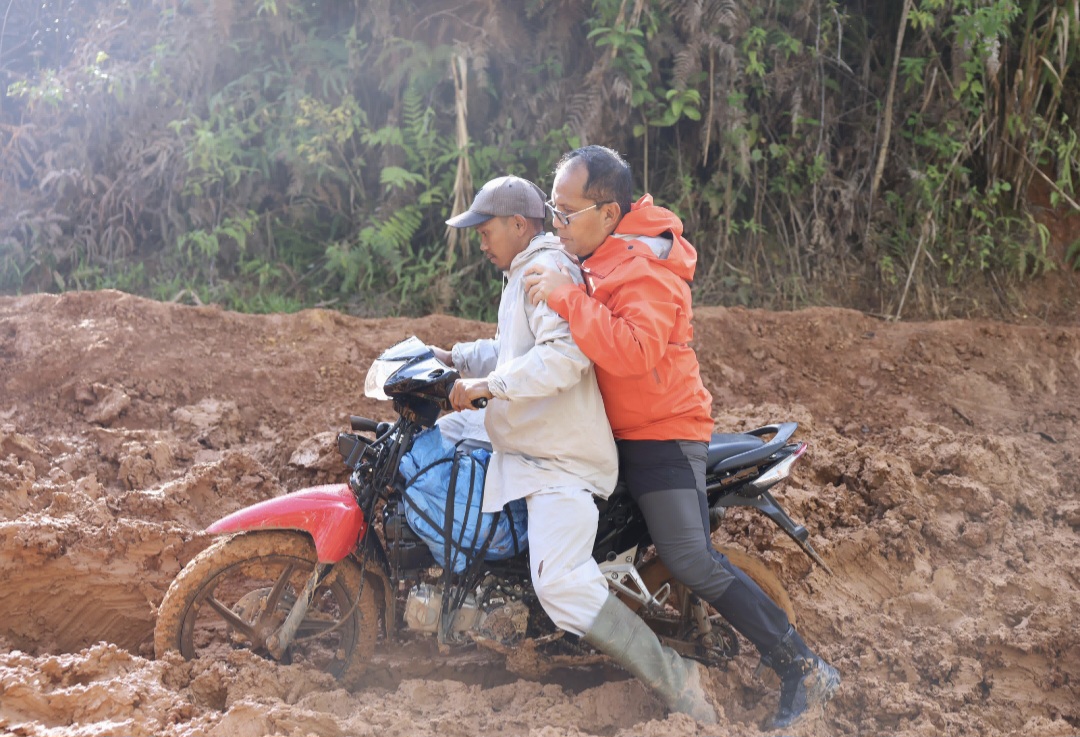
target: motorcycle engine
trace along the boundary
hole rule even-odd
[[[501,586],[493,588],[482,586],[474,593],[467,594],[453,621],[450,632],[460,634],[471,632],[507,645],[515,644],[525,637],[529,619],[529,608],[514,589]],[[437,633],[442,609],[443,594],[441,586],[428,583],[419,583],[411,589],[405,605],[404,616],[406,624],[411,631],[433,634]]]
[[[404,617],[406,625],[413,631],[435,634],[438,630],[442,610],[443,594],[441,587],[427,583],[418,583],[409,593],[405,606]],[[451,631],[461,632],[473,629],[481,613],[474,595],[468,594],[457,613]]]

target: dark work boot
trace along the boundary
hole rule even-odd
[[[700,723],[716,724],[718,720],[715,710],[708,700],[702,684],[705,667],[692,660],[683,658],[673,650],[661,644],[656,634],[631,610],[615,596],[609,596],[593,624],[582,639],[608,656],[625,669],[634,675],[661,698],[671,711],[688,714]]]
[[[781,641],[762,660],[780,676],[781,687],[779,708],[769,727],[773,729],[787,728],[801,721],[803,717],[821,711],[840,685],[841,679],[837,670],[811,651],[794,628],[790,627]]]

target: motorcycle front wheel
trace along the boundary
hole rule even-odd
[[[287,531],[256,531],[221,539],[193,559],[174,580],[159,607],[154,640],[156,657],[178,650],[185,659],[204,658],[220,659],[235,649],[248,649],[269,658],[266,642],[281,626],[317,563],[316,549],[307,534]],[[382,587],[370,575],[366,580],[357,564],[348,558],[336,564],[319,587],[282,662],[303,663],[351,683],[363,673],[373,652],[379,625],[378,593]]]

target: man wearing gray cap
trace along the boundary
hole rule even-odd
[[[456,410],[471,410],[474,399],[488,398],[485,426],[493,448],[485,482],[483,512],[496,512],[512,500],[525,498],[529,515],[528,542],[531,574],[535,592],[546,612],[557,626],[582,637],[651,686],[672,710],[683,712],[702,722],[716,723],[716,714],[704,694],[701,668],[663,647],[644,623],[628,632],[601,638],[591,632],[609,596],[606,581],[592,555],[599,515],[592,495],[607,499],[614,488],[618,470],[616,449],[592,364],[573,341],[567,322],[544,303],[532,304],[524,290],[524,273],[533,264],[567,271],[580,283],[579,269],[555,236],[543,232],[546,196],[534,183],[508,175],[486,183],[468,210],[446,222],[452,227],[474,227],[480,235],[482,252],[504,273],[505,283],[500,301],[496,338],[456,344],[451,351],[433,347],[436,356],[462,373],[449,398]],[[655,647],[627,648],[625,638],[648,639]],[[630,652],[644,655],[651,663],[634,662]]]

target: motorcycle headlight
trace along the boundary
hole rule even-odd
[[[390,398],[385,392],[384,387],[388,379],[396,372],[408,363],[433,356],[432,351],[414,335],[387,350],[373,362],[366,376],[364,392],[367,397],[386,401]]]
[[[385,383],[399,368],[407,362],[403,360],[392,360],[376,359],[370,367],[365,380],[364,393],[366,397],[382,400],[389,400],[388,396],[384,390]]]

